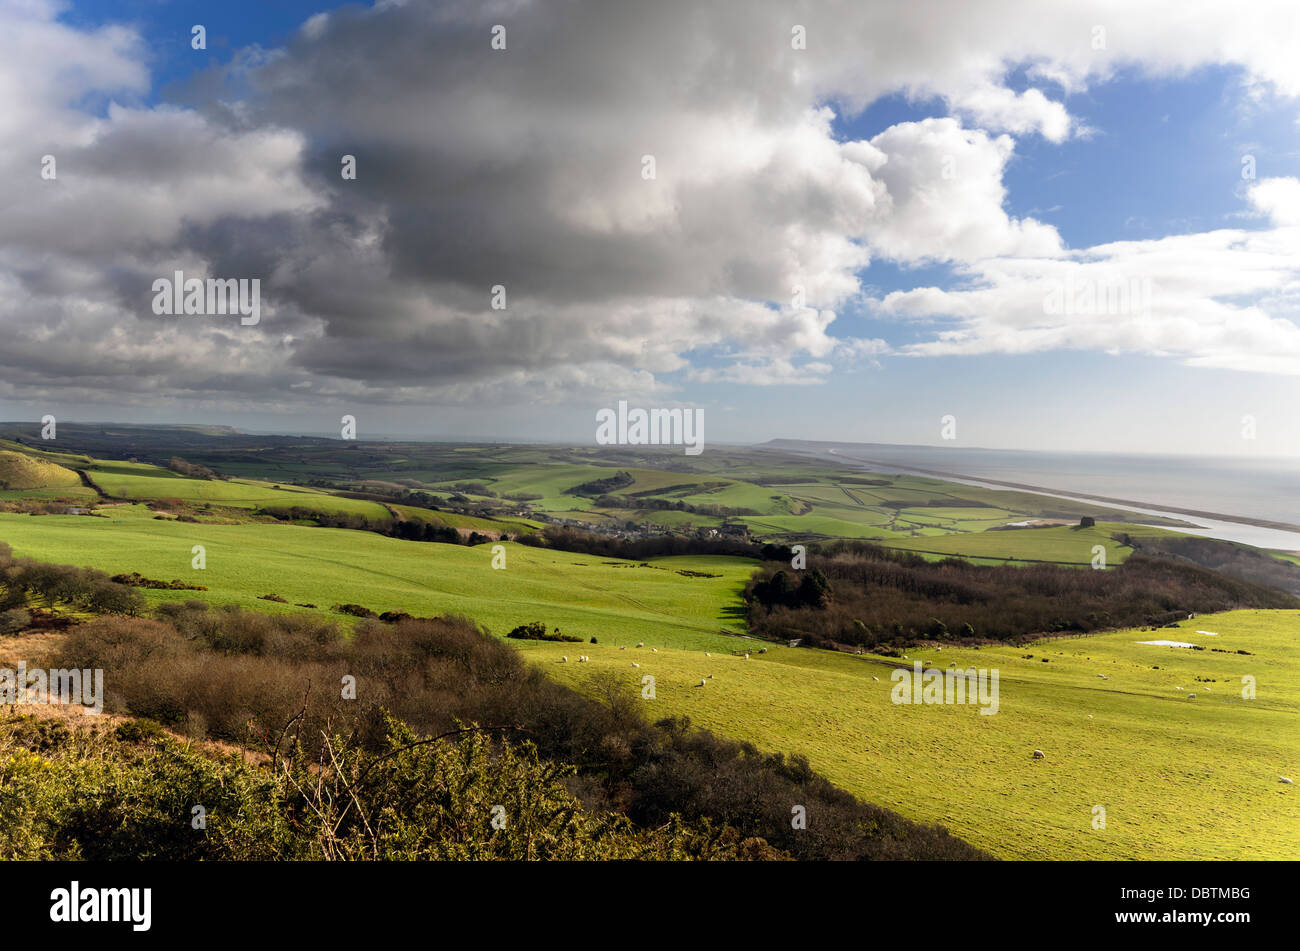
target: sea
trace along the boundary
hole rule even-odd
[[[992,488],[1009,488],[996,482],[1012,482],[1048,495],[1092,501],[1118,508],[1183,520],[1193,526],[1177,530],[1273,549],[1300,551],[1300,458],[1268,457],[1201,457],[1178,455],[1061,452],[779,440],[768,445],[855,463],[870,471],[928,474],[958,482]],[[1283,523],[1281,527],[1252,525],[1238,518]],[[1131,504],[1101,501],[1114,498]]]

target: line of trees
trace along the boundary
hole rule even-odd
[[[705,538],[701,536],[669,533],[637,538],[624,538],[587,531],[571,526],[549,525],[535,535],[520,535],[515,540],[520,544],[619,559],[635,560],[678,555],[724,555],[771,560],[788,560],[794,555],[789,546],[759,543],[723,538]]]
[[[919,639],[1012,641],[1046,633],[1079,633],[1123,627],[1167,624],[1191,614],[1242,608],[1300,608],[1300,599],[1271,587],[1221,574],[1183,559],[1136,553],[1114,569],[1102,571],[1053,565],[1016,566],[977,566],[957,558],[933,562],[911,553],[885,549],[864,542],[842,541],[819,546],[808,553],[808,569],[792,576],[788,564],[766,564],[748,584],[745,592],[751,633],[774,638],[801,637],[814,646],[901,647]]]
[[[21,610],[31,600],[36,598],[72,604],[89,611],[138,615],[143,611],[145,602],[141,595],[129,586],[115,582],[104,572],[93,569],[43,563],[24,558],[15,558],[8,543],[0,542],[0,610]]]

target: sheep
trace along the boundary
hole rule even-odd
[[[744,655],[744,659],[746,659],[746,660],[750,659],[750,655],[747,651]]]
[[[1093,715],[1088,713],[1087,718],[1093,718]]]
[[[1279,778],[1279,782],[1290,785],[1294,784],[1292,780],[1287,777],[1283,776]]]
[[[619,650],[625,650],[627,649],[626,646],[620,646]]]
[[[1040,750],[1033,750],[1033,759],[1045,759],[1045,753]]]
[[[636,646],[637,648],[641,648],[645,646],[643,642],[638,642]]]
[[[1189,693],[1188,695],[1188,699],[1191,700],[1191,699],[1195,699],[1197,695],[1194,693]]]
[[[632,665],[634,668],[638,668],[641,666],[637,663],[633,661]]]
[[[563,663],[569,662],[568,661],[567,655],[561,657],[560,662]]]
[[[950,662],[950,663],[949,667],[952,668],[957,667],[956,662]]]
[[[710,657],[712,656],[710,652],[706,652],[706,657]]]
[[[877,682],[879,681],[879,677],[877,677],[873,676],[872,680]]]
[[[713,679],[714,674],[709,674],[708,676],[707,674],[707,679]]]
[[[698,685],[700,687],[704,687],[706,683],[707,682],[703,679],[702,678]]]

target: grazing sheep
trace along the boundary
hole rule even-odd
[[[1088,716],[1087,714],[1087,718],[1093,718],[1093,715],[1089,714]]]
[[[950,668],[956,667],[956,663],[954,662],[950,662]]]
[[[567,655],[561,657],[560,662],[564,663],[569,661],[568,660]]]
[[[638,648],[640,648],[644,646],[644,642],[638,642],[636,646]]]
[[[638,668],[641,666],[637,663],[633,661],[632,665],[634,668]]]
[[[701,680],[698,685],[700,687],[704,687],[706,682],[703,678]]]
[[[1175,686],[1174,690],[1181,691],[1185,689],[1180,686]]]
[[[1191,700],[1191,699],[1195,699],[1197,695],[1194,693],[1189,693],[1188,695],[1188,699]]]
[[[879,682],[879,677],[874,677],[873,675],[873,681]]]
[[[1279,778],[1279,782],[1290,785],[1294,784],[1292,780],[1287,777],[1283,776]]]
[[[749,653],[745,653],[744,655],[744,659],[748,660],[750,658],[750,654]]]
[[[706,657],[710,657],[712,656],[710,652],[706,652]]]
[[[619,650],[626,650],[626,646],[620,646]]]
[[[1045,753],[1040,750],[1033,750],[1033,759],[1045,759]]]
[[[707,679],[713,679],[713,675],[711,674],[707,676]]]

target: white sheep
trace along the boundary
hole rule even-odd
[[[1292,780],[1287,777],[1283,776],[1279,778],[1279,782],[1290,785],[1294,784]]]
[[[700,687],[704,687],[706,682],[703,678],[701,680],[698,685]]]
[[[634,668],[638,668],[641,666],[637,663],[633,661],[632,665]]]
[[[1041,759],[1045,758],[1044,752],[1040,750],[1033,750],[1033,759]]]
[[[657,652],[657,649],[653,648],[651,648],[651,652]]]
[[[710,652],[706,652],[706,657],[710,657],[712,656]]]
[[[745,653],[744,655],[744,659],[748,660],[750,657],[749,653]]]
[[[1191,699],[1195,699],[1197,695],[1194,693],[1189,693],[1188,695],[1188,699],[1191,700]]]
[[[561,657],[560,662],[564,663],[568,662],[568,660],[567,655]]]
[[[872,680],[877,682],[879,681],[879,677],[877,677],[873,676]]]
[[[620,646],[619,650],[626,650],[626,646]]]
[[[644,643],[642,642],[638,642],[636,646],[638,648],[644,647]]]

